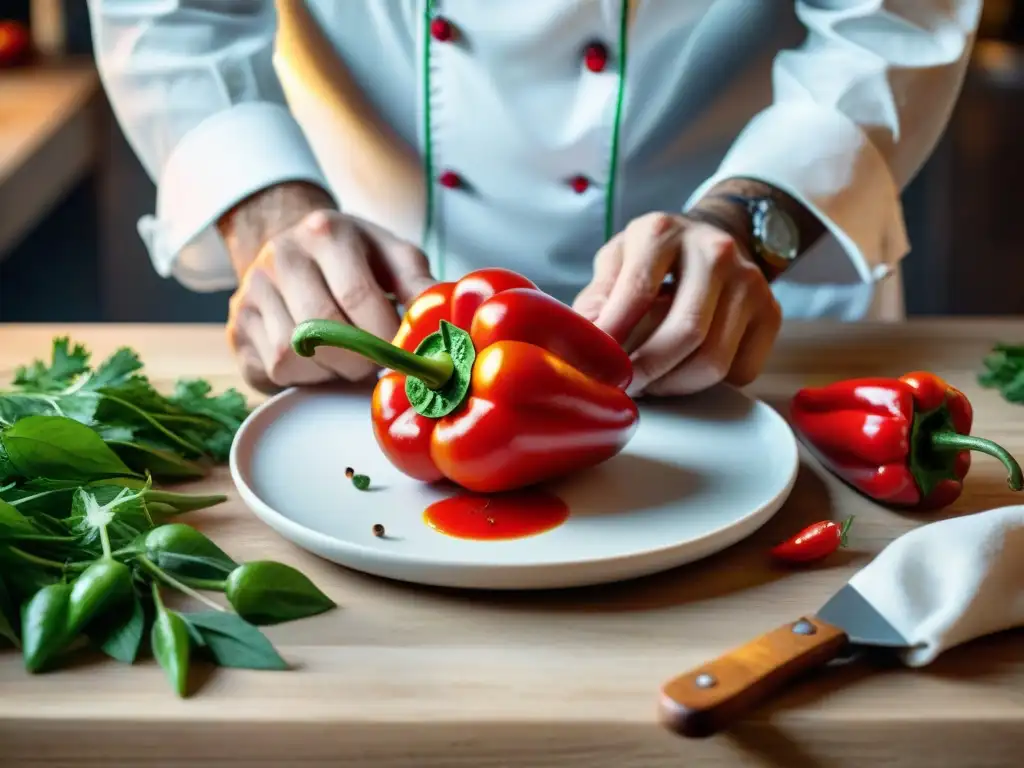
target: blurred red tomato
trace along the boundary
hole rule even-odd
[[[30,48],[30,36],[27,28],[21,23],[14,21],[0,21],[0,67],[18,64],[26,58]]]

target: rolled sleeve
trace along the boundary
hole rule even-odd
[[[172,276],[194,290],[216,290],[233,287],[234,277],[227,254],[214,225],[217,219],[239,201],[264,188],[287,181],[305,181],[328,189],[328,184],[298,124],[284,106],[268,103],[244,103],[210,116],[182,138],[170,154],[161,174],[155,216],[143,217],[138,226],[158,273],[166,278]]]
[[[753,118],[735,141],[714,175],[689,197],[689,208],[718,183],[730,178],[753,178],[786,192],[815,214],[846,252],[865,283],[885,278],[910,250],[899,195],[927,159],[946,126],[961,87],[981,10],[981,0],[954,0],[944,3],[917,3],[803,0],[797,3],[797,12],[809,33],[800,49],[779,52],[773,67],[774,104]]]

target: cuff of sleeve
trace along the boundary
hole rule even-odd
[[[883,156],[856,124],[839,112],[813,104],[784,104],[772,106],[754,118],[735,141],[715,174],[697,189],[686,203],[689,209],[715,185],[729,178],[749,178],[771,185],[787,193],[815,214],[848,255],[864,282],[875,282],[890,274],[909,249],[900,200],[900,191]]]
[[[193,290],[215,290],[233,287],[235,281],[226,249],[214,225],[221,215],[246,197],[269,186],[290,181],[305,181],[329,189],[328,184],[298,124],[284,106],[267,103],[243,103],[209,117],[184,136],[171,153],[159,179],[155,216],[143,217],[138,227],[156,270],[163,277],[174,277]]]

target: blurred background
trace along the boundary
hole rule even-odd
[[[155,191],[113,120],[93,67],[85,0],[0,0],[0,21],[13,20],[28,28],[34,55],[16,64],[19,43],[11,27],[0,27],[0,322],[190,322],[221,321],[226,317],[227,294],[196,294],[156,275],[136,231],[137,218],[153,210]],[[950,125],[935,154],[904,194],[905,212],[913,250],[904,263],[908,314],[1024,314],[1024,102],[1024,0],[986,0],[981,33],[961,98]]]

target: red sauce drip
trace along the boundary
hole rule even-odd
[[[527,491],[496,495],[462,494],[441,500],[429,506],[424,513],[425,522],[440,533],[457,538],[477,540],[504,540],[521,538],[539,534],[553,529],[565,522],[569,515],[569,509],[563,501],[555,496],[539,491]]]

